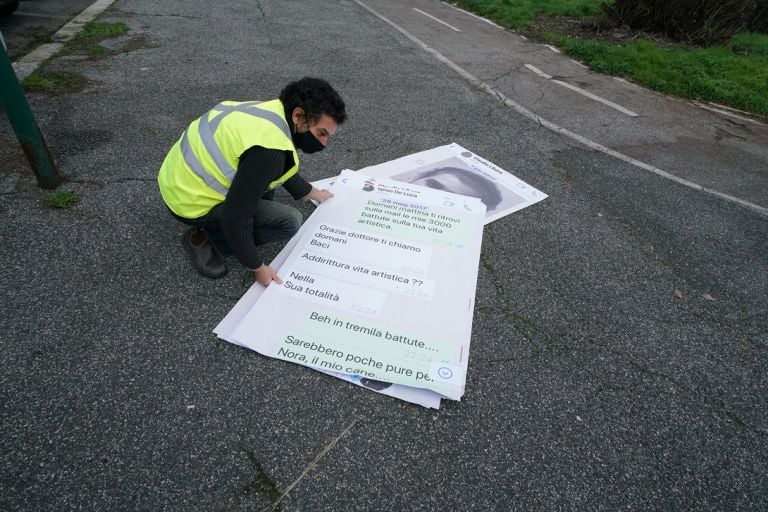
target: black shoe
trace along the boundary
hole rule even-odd
[[[195,246],[192,242],[192,237],[198,230],[192,227],[182,235],[181,242],[183,247],[190,257],[192,263],[196,270],[202,275],[211,278],[220,278],[226,275],[228,271],[226,263],[220,256],[215,248],[207,239],[202,244]]]

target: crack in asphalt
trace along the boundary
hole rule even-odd
[[[259,512],[274,512],[280,509],[282,501],[319,463],[322,458],[332,449],[334,448],[343,437],[357,425],[360,420],[356,418],[334,439],[327,445],[323,449],[302,472],[273,502],[270,506],[264,508]]]
[[[768,434],[768,430],[752,426],[735,413],[729,410],[726,405],[720,400],[709,399],[705,397],[700,400],[693,399],[694,390],[684,385],[668,374],[654,370],[643,364],[638,363],[633,360],[629,360],[629,366],[644,374],[654,377],[660,380],[664,380],[673,384],[681,390],[680,396],[697,405],[706,405],[714,409],[713,412],[719,416],[724,417],[732,421],[737,425],[756,434],[763,435]],[[664,392],[662,389],[658,391]]]
[[[519,68],[511,68],[511,69],[496,76],[492,76],[489,81],[483,80],[487,83],[488,81],[492,82],[496,82],[502,78],[506,78],[513,74],[514,72],[519,71]]]
[[[255,473],[254,478],[244,486],[240,492],[235,498],[235,503],[227,509],[232,510],[238,510],[242,498],[254,496],[258,494],[266,494],[271,502],[275,503],[280,496],[280,492],[273,480],[264,470],[258,460],[254,451],[246,447],[242,447],[241,450],[248,458]],[[282,510],[278,502],[278,507],[271,510]]]
[[[559,355],[585,345],[600,349],[619,358],[620,361],[628,360],[627,365],[640,373],[650,376],[657,380],[664,380],[670,382],[680,391],[678,395],[697,405],[710,408],[713,413],[748,431],[761,435],[768,435],[768,430],[753,426],[730,409],[721,401],[704,397],[697,400],[695,390],[683,384],[673,377],[663,372],[655,370],[644,364],[638,362],[620,351],[586,337],[577,338],[566,334],[544,332],[537,324],[519,312],[509,308],[504,288],[499,279],[493,279],[498,300],[504,305],[500,307],[492,307],[487,308],[501,315],[516,333],[526,341],[532,344],[533,353],[527,356],[489,359],[488,363],[502,363],[532,360],[545,355]],[[496,271],[489,261],[485,253],[481,252],[480,261],[482,268],[497,278]],[[606,386],[601,384],[593,398],[598,398]],[[625,389],[634,389],[633,386]]]
[[[257,0],[254,1],[257,9],[261,15],[262,18],[266,18],[266,14],[265,12],[262,4],[261,1]]]

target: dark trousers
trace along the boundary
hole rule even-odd
[[[295,208],[273,200],[275,191],[271,190],[264,194],[257,204],[253,219],[253,239],[255,244],[259,245],[271,242],[290,239],[300,228],[303,221],[303,215]],[[193,219],[184,218],[170,212],[175,218],[186,225],[202,228],[206,233],[208,239],[221,254],[231,254],[232,250],[227,242],[220,223],[221,215],[225,203],[220,203],[211,209],[206,215]]]

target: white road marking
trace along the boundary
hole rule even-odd
[[[638,114],[604,98],[596,95],[578,87],[558,79],[553,79],[553,77],[543,72],[534,66],[525,63],[525,67],[540,76],[552,82],[567,88],[582,95],[612,108],[631,117],[638,117]]]
[[[508,98],[501,92],[493,88],[472,75],[446,57],[423,42],[398,25],[371,8],[359,0],[353,1],[392,27],[425,51],[450,68],[474,86],[481,89],[490,95],[501,100],[505,105],[527,118],[531,119],[547,129],[576,141],[592,149],[606,154],[679,184],[720,198],[724,200],[732,202],[768,217],[768,208],[763,207],[745,200],[705,187],[623,154],[566,129],[554,123],[540,117],[519,104]]]
[[[445,2],[440,2],[452,8],[489,24],[499,29],[504,30],[503,27],[487,19],[470,12],[462,9],[452,4]]]
[[[695,102],[693,103],[706,110],[724,115],[747,122],[755,124],[764,126],[765,124],[753,119],[749,118],[721,109],[700,103]]]
[[[455,31],[456,32],[461,32],[461,30],[443,21],[438,18],[427,13],[419,9],[415,8],[413,8],[413,10],[449,28]]]
[[[525,64],[524,66],[536,74],[548,80],[552,79],[552,76],[547,74],[540,70],[536,67],[530,64]]]
[[[631,117],[638,117],[638,114],[615,103],[568,83],[557,79],[553,79],[552,82],[567,88],[585,96],[595,101],[599,102]]]
[[[557,48],[551,45],[546,44],[542,46],[544,46],[548,48],[553,52],[557,54],[561,54],[563,52]]]

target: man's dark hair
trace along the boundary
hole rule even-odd
[[[502,196],[497,186],[491,181],[464,169],[453,167],[440,167],[419,174],[415,179],[421,179],[438,176],[441,174],[449,174],[458,177],[460,181],[478,191],[478,198],[482,200],[488,210],[492,210],[498,206],[502,201]]]
[[[346,120],[345,103],[327,81],[318,78],[304,77],[285,86],[280,93],[279,97],[285,108],[286,117],[290,123],[291,114],[296,107],[300,107],[304,110],[307,121],[314,123],[324,114],[333,118],[338,125],[342,124]]]

